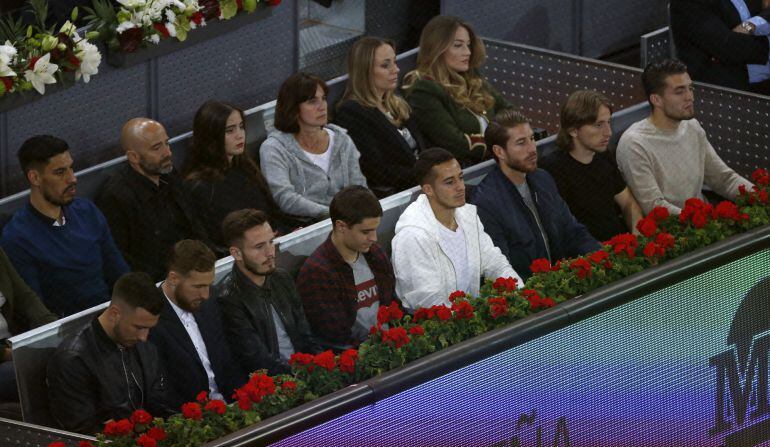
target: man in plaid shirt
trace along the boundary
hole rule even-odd
[[[347,346],[354,346],[366,339],[371,327],[376,324],[377,311],[380,305],[387,306],[395,299],[395,281],[393,269],[387,255],[377,242],[377,231],[382,215],[382,209],[375,195],[364,186],[350,186],[337,193],[330,204],[330,217],[333,224],[332,232],[325,242],[316,249],[305,262],[297,277],[297,288],[302,300],[306,316],[314,333],[329,347],[341,349]]]

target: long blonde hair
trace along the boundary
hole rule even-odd
[[[442,86],[457,103],[480,115],[493,107],[495,102],[494,98],[484,87],[484,80],[478,73],[478,69],[482,66],[486,58],[486,52],[482,41],[476,35],[471,26],[457,17],[449,16],[436,16],[427,23],[421,34],[416,69],[406,75],[404,89],[408,90],[416,81],[422,78],[429,78]],[[469,35],[471,43],[471,53],[469,61],[469,70],[463,73],[459,73],[446,66],[443,56],[453,43],[455,34],[460,27],[465,28]]]
[[[349,78],[343,95],[340,104],[347,100],[353,100],[365,106],[378,108],[381,103],[391,115],[396,125],[400,126],[408,120],[411,109],[404,99],[397,95],[392,91],[387,91],[382,99],[377,94],[372,74],[374,67],[376,50],[385,44],[393,48],[395,54],[395,43],[390,40],[367,36],[356,41],[349,50],[347,61]]]

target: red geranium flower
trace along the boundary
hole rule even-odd
[[[431,308],[435,313],[436,317],[438,317],[439,320],[444,321],[449,320],[451,317],[451,312],[449,308],[442,304],[443,305],[436,305]]]
[[[589,255],[588,259],[593,263],[597,265],[602,265],[608,269],[612,268],[612,264],[609,260],[609,253],[603,250],[599,250]]]
[[[767,170],[763,169],[764,168],[759,168],[754,171],[751,176],[754,183],[758,185],[766,186],[766,185],[770,184],[770,175]]]
[[[646,217],[641,219],[637,222],[636,227],[642,235],[646,237],[650,237],[654,235],[658,229],[656,220],[650,217]]]
[[[66,447],[66,445],[64,442],[60,441],[55,441],[48,444],[48,447]]]
[[[638,246],[638,241],[635,235],[628,233],[624,233],[615,236],[608,241],[609,245],[611,245],[614,253],[616,254],[625,253],[632,260],[636,254],[636,249]]]
[[[507,314],[508,312],[508,305],[507,300],[503,297],[492,297],[487,300],[490,307],[490,316],[494,319],[496,319]]]
[[[299,352],[295,352],[295,353],[291,355],[289,360],[289,364],[293,366],[300,366],[309,365],[312,367],[313,355]]]
[[[516,290],[518,281],[517,279],[510,277],[505,278],[499,277],[501,278],[497,278],[493,284],[493,288],[498,291],[503,291],[512,292]]]
[[[189,402],[182,405],[181,410],[184,417],[188,419],[194,420],[198,420],[202,419],[202,410],[200,404],[193,402]]]
[[[147,433],[148,436],[158,441],[160,441],[166,438],[166,434],[164,430],[162,428],[158,427],[152,427]]]
[[[545,297],[546,298],[541,297],[537,291],[530,289],[526,289],[522,292],[524,296],[530,303],[530,309],[533,311],[538,310],[542,308],[547,308],[552,307],[555,303],[551,298]]]
[[[423,327],[419,325],[415,325],[409,329],[409,334],[412,335],[424,335],[425,332]]]
[[[325,369],[329,371],[334,370],[335,366],[335,361],[334,354],[331,350],[327,350],[314,356],[313,363],[317,366]]]
[[[419,308],[415,311],[414,316],[414,322],[430,319],[434,316],[434,313],[432,309],[420,308]]]
[[[208,399],[208,392],[206,391],[201,391],[201,392],[197,394],[196,399],[197,402],[202,403],[206,402]]]
[[[209,401],[205,406],[204,409],[220,415],[224,414],[226,410],[226,405],[224,401],[217,399]]]
[[[124,436],[129,434],[133,432],[134,426],[130,420],[126,419],[121,419],[121,420],[109,422],[105,425],[103,432],[105,435],[112,436]]]
[[[656,236],[655,243],[659,245],[665,249],[673,248],[675,244],[675,240],[674,236],[668,233],[661,232]]]
[[[668,218],[670,214],[668,209],[666,207],[656,206],[651,211],[647,216],[650,217],[656,221],[664,220],[664,219]]]
[[[592,275],[591,264],[587,260],[582,258],[578,258],[570,263],[569,268],[575,272],[576,276],[580,279],[584,279],[589,277]]]
[[[79,440],[77,447],[94,447],[94,445],[89,441],[81,440],[80,442]],[[48,446],[50,447],[50,445]]]
[[[342,352],[339,357],[339,369],[344,372],[351,374],[355,373],[355,366],[358,356],[358,351],[354,349],[349,349]]]
[[[550,261],[545,258],[540,258],[533,260],[530,266],[531,273],[542,273],[551,271],[552,267]]]
[[[289,380],[287,380],[281,384],[281,388],[287,390],[296,390],[297,386],[296,382]]]
[[[449,295],[448,299],[450,302],[454,302],[457,298],[463,298],[467,295],[466,294],[465,292],[460,290],[456,290]]]
[[[396,327],[384,332],[382,336],[383,342],[393,342],[396,348],[399,348],[411,341],[407,334],[406,330],[402,327]]]
[[[157,440],[151,437],[147,434],[142,434],[136,441],[136,445],[140,447],[157,447]]]
[[[146,425],[152,422],[152,416],[146,411],[142,409],[138,409],[133,412],[130,419],[133,424],[141,424]]]
[[[461,301],[453,304],[451,309],[454,313],[455,318],[459,320],[466,319],[471,319],[474,314],[474,309],[472,305],[467,301]]]

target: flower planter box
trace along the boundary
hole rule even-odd
[[[183,49],[201,42],[236,30],[255,21],[269,18],[272,14],[273,7],[261,3],[253,13],[241,12],[229,20],[223,20],[217,19],[207,22],[206,26],[189,31],[186,41],[180,41],[172,37],[163,39],[156,45],[150,44],[146,47],[142,47],[135,52],[128,53],[120,51],[107,51],[106,60],[109,65],[120,68],[130,67],[144,62],[148,60],[166,55],[178,50]]]
[[[11,93],[0,97],[0,113],[8,111],[38,100],[66,89],[72,86],[76,83],[74,73],[68,72],[63,75],[62,79],[57,79],[56,84],[49,84],[45,86],[45,94],[41,95],[34,89],[28,91]]]

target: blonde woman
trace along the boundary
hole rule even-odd
[[[458,18],[449,16],[435,16],[424,28],[421,35],[416,69],[406,75],[404,89],[420,131],[430,145],[447,149],[465,166],[481,161],[489,156],[483,136],[490,119],[503,109],[513,107],[495,89],[485,81],[478,71],[486,57],[484,45],[469,25]]]
[[[373,37],[363,37],[352,46],[348,55],[348,66],[349,80],[344,94],[338,106],[335,122],[346,129],[361,154],[360,163],[361,169],[372,191],[381,198],[417,185],[412,172],[417,153],[425,147],[422,138],[410,114],[411,110],[406,101],[395,94],[398,84],[398,71],[395,46],[392,41]]]

